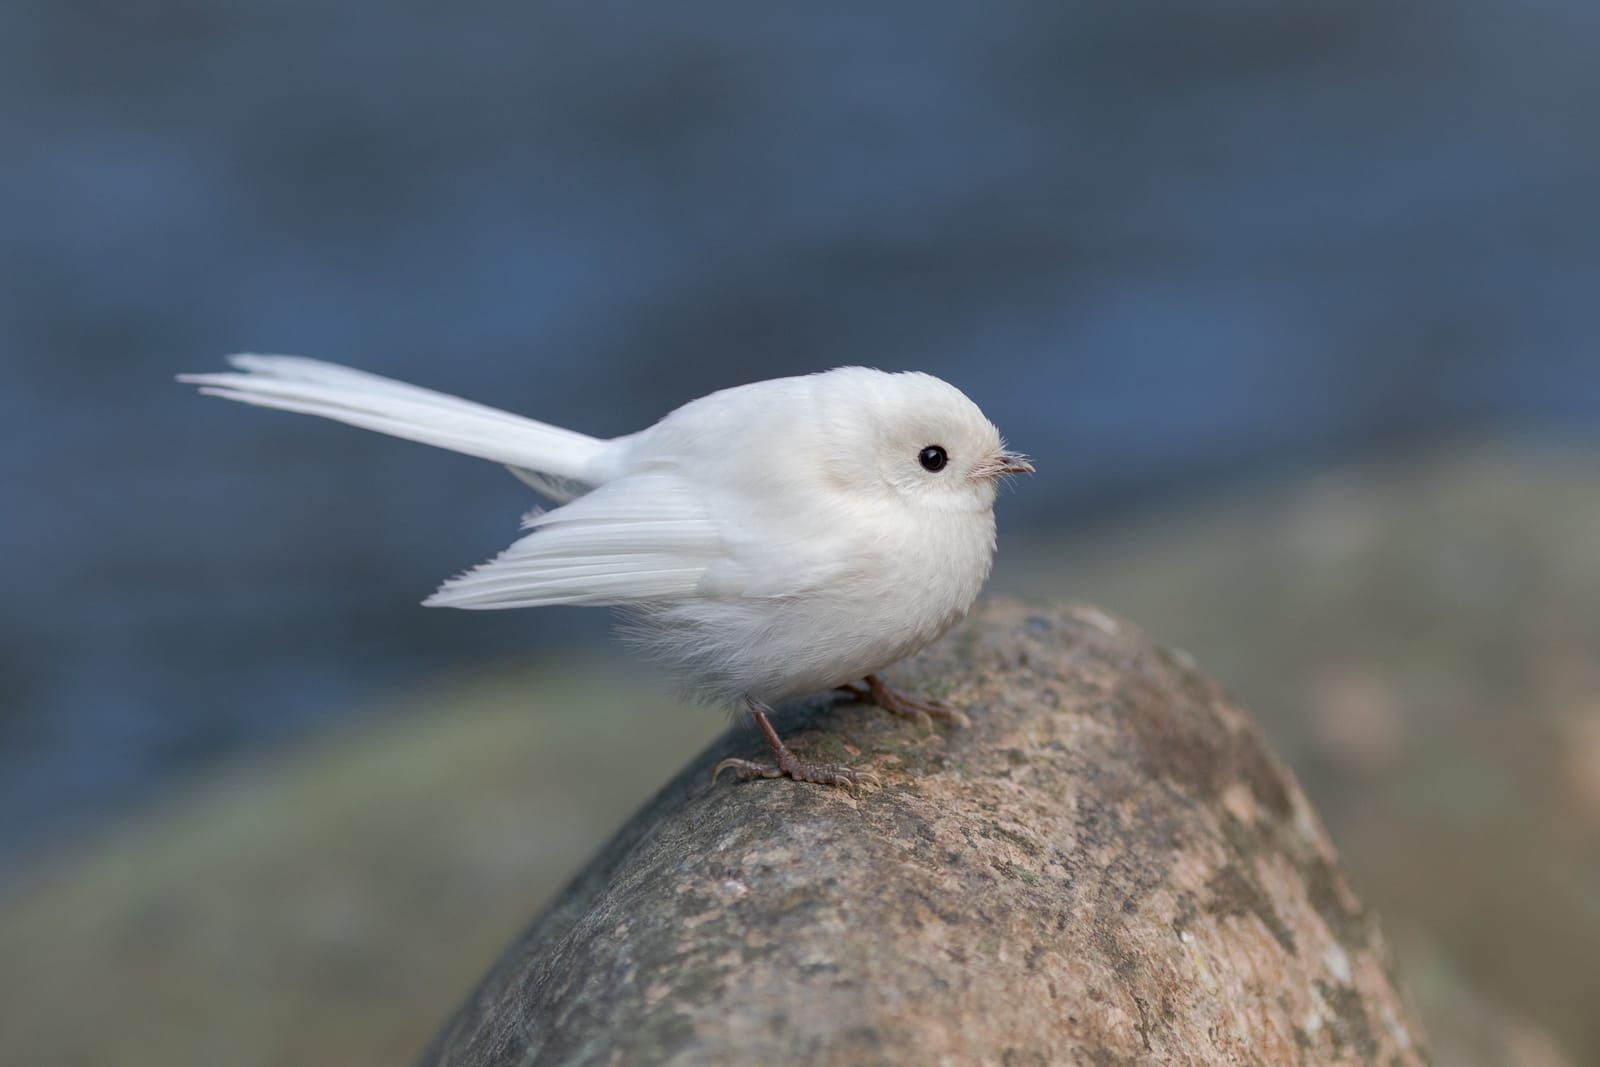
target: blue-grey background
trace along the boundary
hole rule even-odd
[[[734,382],[855,362],[933,371],[964,387],[1041,470],[1003,505],[1005,530],[1033,529],[1250,472],[1465,426],[1592,428],[1600,421],[1599,7],[1572,2],[1132,3],[698,4],[253,0],[123,3],[13,0],[0,11],[0,479],[0,859],[68,836],[213,759],[300,734],[445,667],[602,633],[602,613],[440,614],[414,606],[437,581],[501,547],[528,497],[494,467],[331,425],[199,399],[170,380],[237,350],[284,351],[348,362],[600,434],[630,432],[686,399]]]

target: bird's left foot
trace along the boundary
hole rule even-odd
[[[860,771],[837,765],[812,763],[800,760],[779,737],[768,716],[765,705],[748,696],[744,699],[754,721],[765,737],[775,756],[775,763],[769,763],[733,757],[723,759],[712,770],[711,779],[714,784],[724,770],[733,770],[738,779],[775,778],[787,776],[797,781],[855,789],[861,786],[878,786],[882,783],[871,771]]]
[[[926,729],[931,729],[935,718],[963,727],[970,727],[970,719],[961,712],[934,701],[920,699],[898,692],[875,675],[867,675],[863,685],[850,684],[838,687],[837,691],[847,695],[862,703],[874,704],[896,716],[914,720]]]
[[[844,787],[853,791],[862,786],[881,786],[880,779],[870,771],[860,771],[838,765],[810,763],[799,759],[786,747],[777,754],[776,764],[731,757],[723,759],[714,768],[712,774],[713,783],[724,770],[733,770],[738,779],[775,778],[787,776],[795,780],[830,786]]]

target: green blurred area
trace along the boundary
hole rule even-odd
[[[1005,530],[992,589],[1040,601],[1087,600],[1135,620],[1160,640],[1185,648],[1249,705],[1306,785],[1367,902],[1379,908],[1431,1028],[1440,1064],[1600,1063],[1600,1029],[1590,1008],[1600,977],[1600,451],[1594,442],[1513,443],[1456,441],[1237,487],[1056,534]],[[0,910],[0,1063],[385,1064],[412,1058],[495,955],[624,818],[726,724],[720,713],[673,704],[649,673],[600,651],[592,660],[500,669],[405,698],[406,711],[217,775],[83,847],[42,862]]]
[[[409,1062],[496,954],[641,802],[727,724],[721,713],[675,704],[639,670],[616,659],[594,658],[525,670],[487,668],[482,676],[407,697],[402,714],[344,728],[329,738],[218,773],[71,854],[45,861],[0,913],[0,1064],[166,1065],[389,1064]]]

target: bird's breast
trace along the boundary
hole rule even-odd
[[[905,631],[904,640],[912,646],[899,654],[906,655],[937,639],[966,614],[990,573],[995,544],[995,528],[992,513],[976,515],[937,516],[932,520],[911,523],[895,544],[887,545],[868,563],[877,567],[874,617],[884,632]]]
[[[791,660],[792,678],[774,678],[774,698],[831,688],[882,669],[934,642],[965,616],[989,575],[995,544],[993,515],[938,515],[924,519],[878,525],[856,541],[837,581],[780,609],[794,612],[794,618],[777,626],[791,637],[782,645],[807,651]]]
[[[702,596],[642,608],[641,643],[647,652],[675,669],[689,690],[717,703],[746,695],[770,702],[829,689],[885,668],[935,641],[966,615],[989,573],[995,545],[993,513],[920,512],[909,508],[849,512],[795,508],[780,522],[772,518],[729,534],[735,546],[732,568],[709,581]]]

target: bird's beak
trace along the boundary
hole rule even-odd
[[[1034,467],[1027,457],[1019,453],[1003,452],[996,457],[977,466],[974,470],[974,476],[980,478],[996,478],[1008,475],[1034,473]]]

